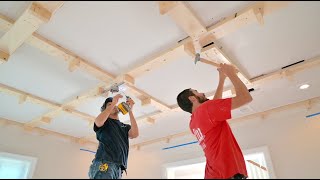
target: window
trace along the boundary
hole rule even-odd
[[[36,158],[25,156],[13,154],[8,153],[0,152],[0,179],[23,179],[32,178],[36,163]]]
[[[257,148],[242,151],[243,152],[245,161],[248,174],[248,179],[274,179],[276,178],[274,172],[272,163],[268,148],[265,146]]]
[[[276,178],[274,174],[271,159],[267,147],[262,147],[243,151],[245,161],[248,174],[248,179],[268,179],[272,178],[272,179]],[[188,160],[169,164],[165,165],[165,178],[172,179],[204,179],[205,163],[205,158],[200,158],[198,159]]]

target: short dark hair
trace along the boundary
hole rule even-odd
[[[101,112],[105,110],[107,105],[107,103],[112,102],[113,98],[112,97],[108,97],[105,101],[101,108]]]
[[[192,103],[189,99],[190,96],[195,96],[195,95],[191,90],[189,87],[188,89],[186,89],[179,93],[177,97],[177,102],[180,108],[185,111],[191,113],[192,113],[192,108],[193,104]]]

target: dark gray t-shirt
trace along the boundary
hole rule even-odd
[[[131,128],[131,126],[123,123],[118,120],[108,118],[102,127],[98,128],[94,122],[94,128],[93,128],[96,133],[96,136],[99,142],[99,144],[95,157],[96,160],[101,160],[113,162],[123,166],[124,169],[128,168],[127,167],[127,163],[129,147],[129,140],[128,133]]]

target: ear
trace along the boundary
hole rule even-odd
[[[197,102],[197,98],[194,96],[189,96],[188,99],[193,103]]]

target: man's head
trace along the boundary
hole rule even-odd
[[[107,107],[111,105],[113,98],[112,97],[108,97],[105,101],[101,108],[101,112],[103,112]],[[117,106],[116,105],[110,114],[113,115],[117,115],[119,112],[119,110]]]
[[[203,93],[198,93],[198,91],[190,88],[182,91],[177,97],[177,102],[180,108],[185,111],[191,113],[192,113],[192,109],[195,105],[199,105],[204,102],[208,100],[205,96],[205,94]]]

